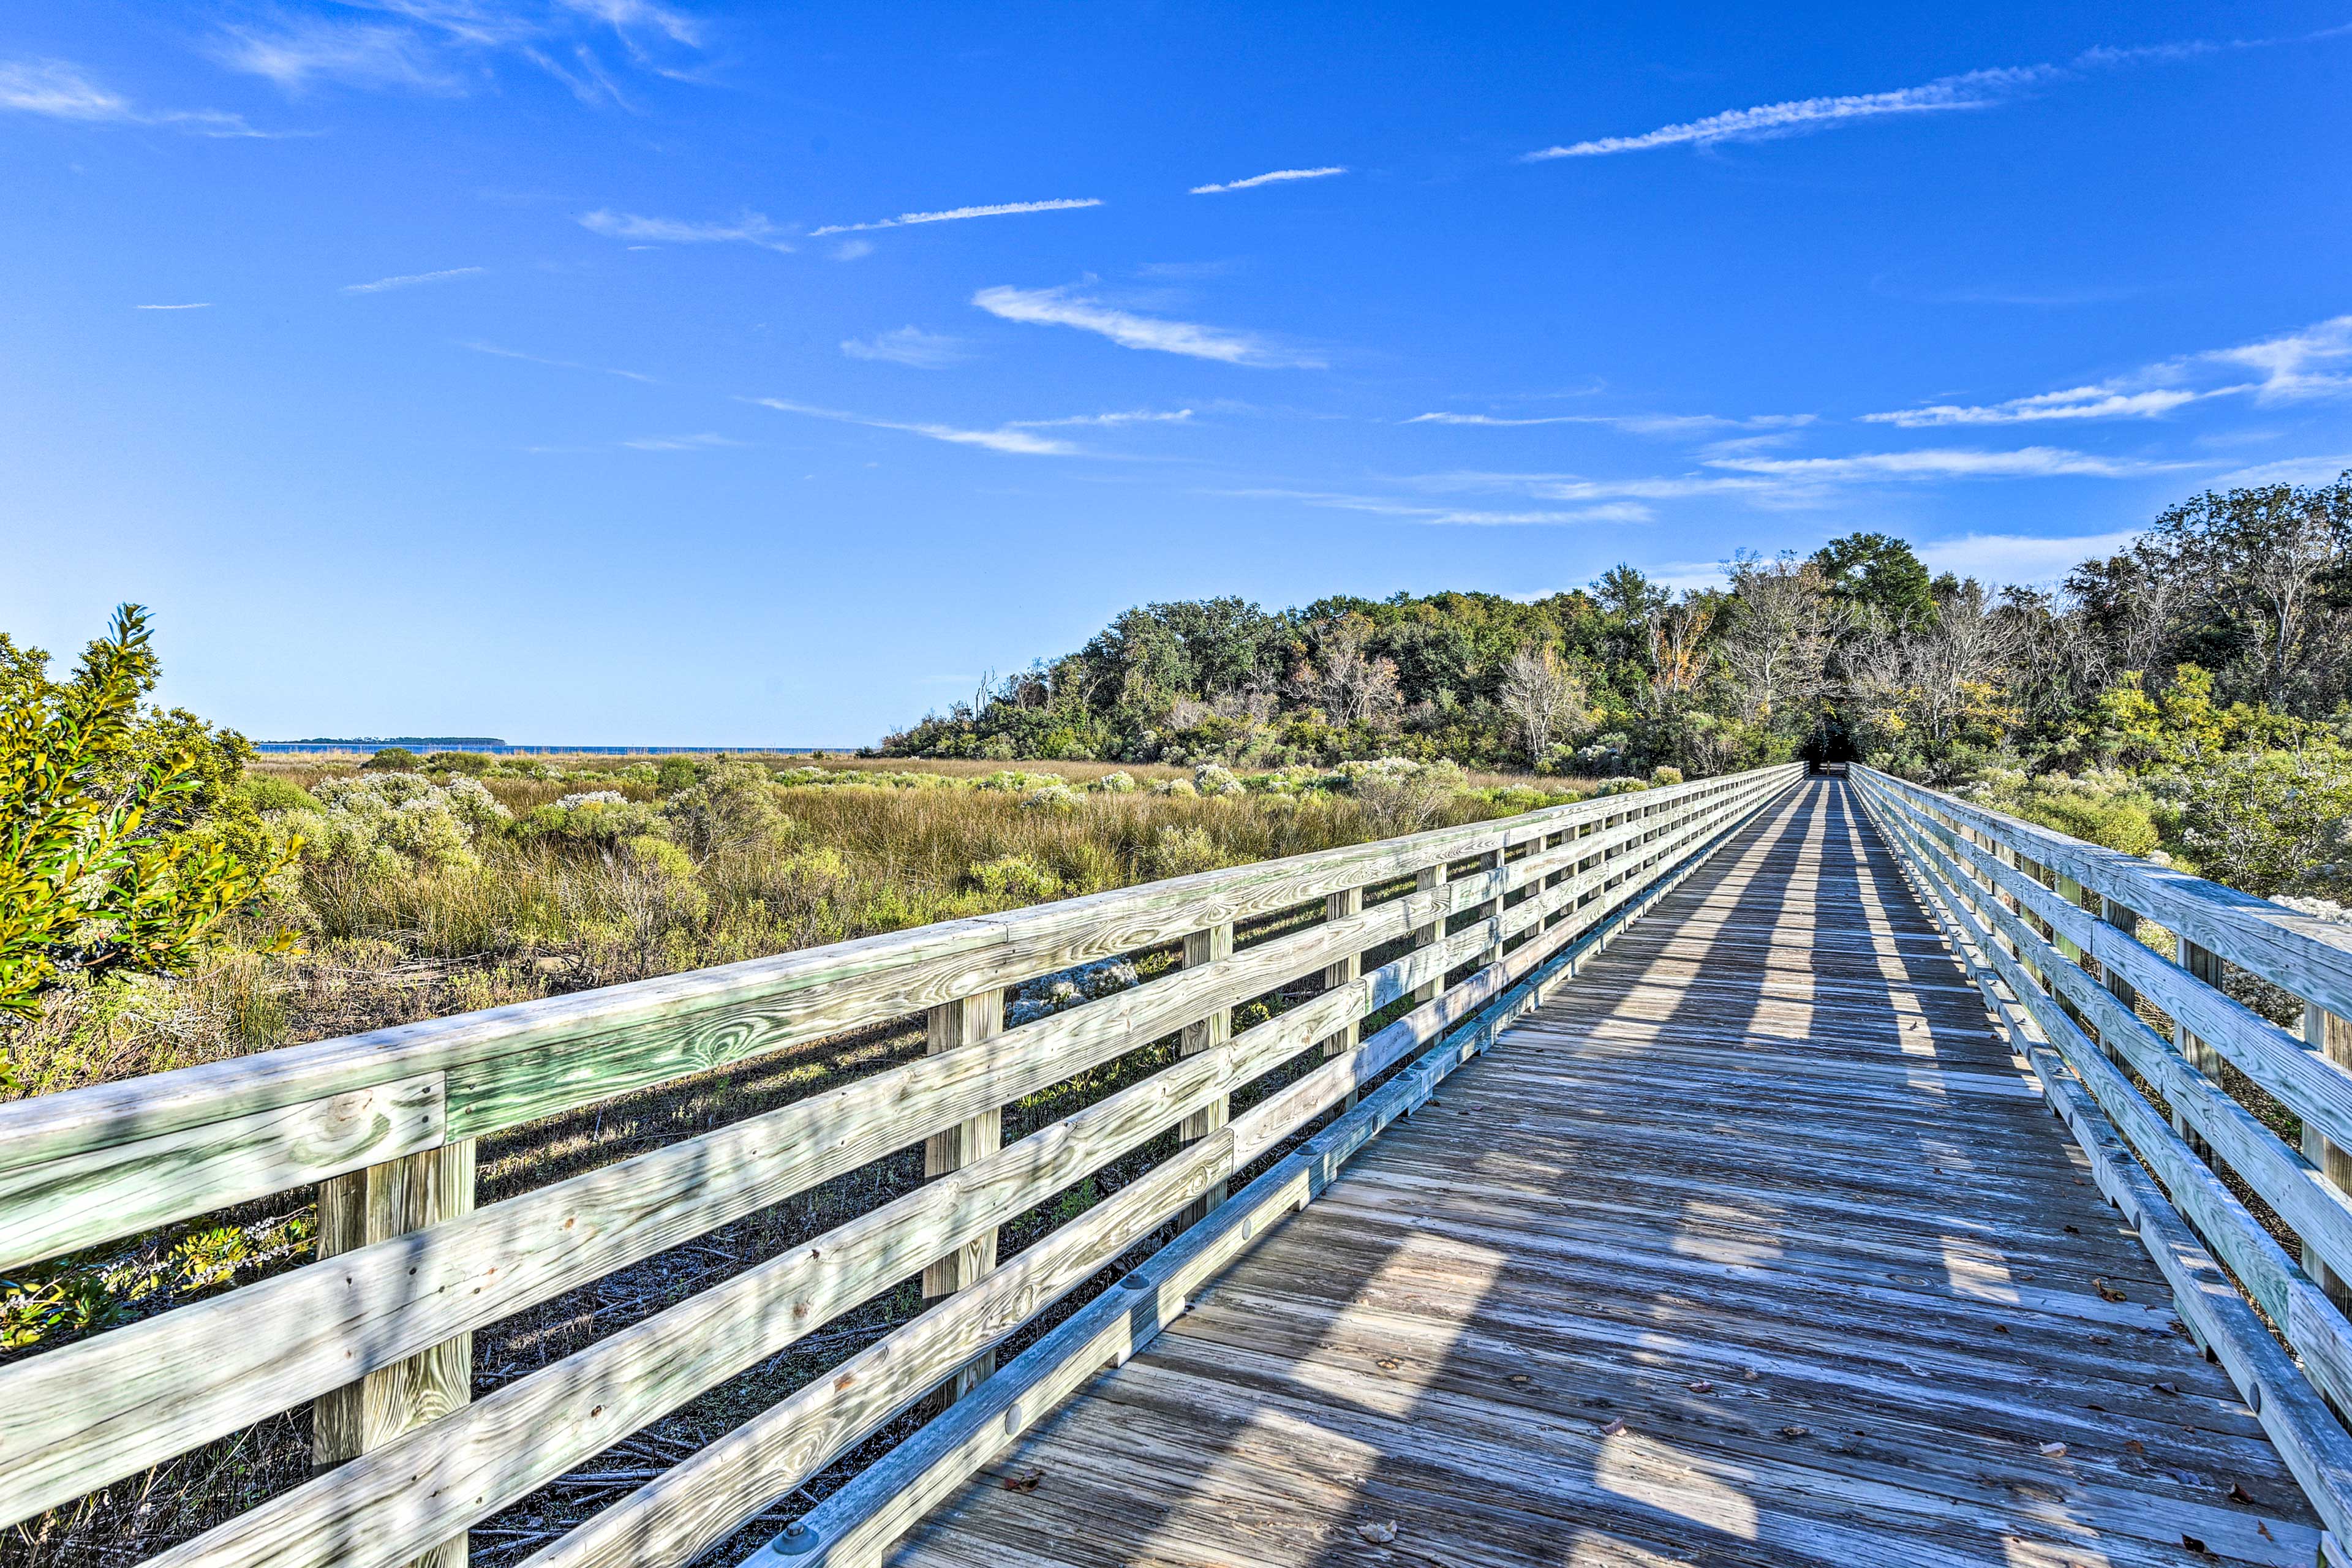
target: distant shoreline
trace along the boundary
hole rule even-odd
[[[402,748],[416,752],[457,751],[496,755],[646,755],[744,753],[776,754],[851,753],[858,748],[852,746],[583,744],[518,743],[467,738],[394,737],[387,738],[331,739],[252,742],[255,752],[264,754],[366,755],[388,748]]]

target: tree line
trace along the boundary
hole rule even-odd
[[[1035,664],[887,739],[888,754],[1279,765],[1391,755],[1587,774],[1641,773],[1663,765],[1711,773],[1812,754],[1853,757],[1943,785],[2001,766],[2044,773],[2126,765],[2147,751],[2167,704],[2203,703],[2244,743],[2276,744],[2352,716],[2352,472],[2324,487],[2273,485],[2200,494],[2168,510],[2120,552],[2082,563],[2053,590],[1931,573],[1907,542],[1880,532],[1853,532],[1807,554],[1740,552],[1726,564],[1723,586],[1675,591],[1623,564],[1583,588],[1526,601],[1475,591],[1329,599],[1272,613],[1237,597],[1148,605],[1126,611],[1075,653]]]

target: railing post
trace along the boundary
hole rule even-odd
[[[2213,952],[2193,942],[2183,930],[2173,931],[2176,946],[2176,963],[2198,981],[2218,991],[2222,988],[2224,978],[2222,961]],[[2173,1026],[2173,1040],[2189,1065],[2208,1079],[2220,1083],[2222,1057],[2219,1051],[2203,1041],[2176,1017]],[[2171,1116],[2174,1128],[2200,1160],[2210,1163],[2212,1151],[2177,1108]]]
[[[1412,948],[1417,951],[1441,942],[1446,934],[1447,917],[1442,910],[1431,924],[1414,929],[1412,934]],[[1449,867],[1442,862],[1434,866],[1423,868],[1415,873],[1415,892],[1427,891],[1443,886],[1448,879]],[[1413,990],[1411,999],[1416,1006],[1433,1000],[1444,989],[1444,976],[1441,974]]]
[[[470,1212],[475,1208],[476,1143],[470,1138],[320,1182],[318,1201],[317,1251],[322,1259],[424,1228]],[[315,1400],[312,1457],[315,1468],[329,1468],[372,1450],[471,1401],[472,1334],[467,1331]],[[415,1559],[411,1568],[466,1568],[468,1539],[462,1532]]]
[[[995,1037],[1003,1028],[1005,998],[1003,990],[994,988],[929,1008],[926,1015],[926,1054],[934,1055]],[[925,1177],[938,1178],[998,1151],[1002,1141],[1002,1108],[994,1108],[929,1136],[925,1142]],[[921,1279],[926,1306],[974,1284],[996,1268],[999,1238],[993,1230],[927,1265]],[[994,1370],[993,1349],[975,1356],[927,1398],[925,1409],[934,1415],[967,1394]]]
[[[1478,905],[1473,912],[1473,919],[1483,921],[1498,918],[1504,908],[1504,896],[1498,893],[1495,898]],[[1507,845],[1479,858],[1479,869],[1482,874],[1492,873],[1505,866],[1507,850]],[[1481,950],[1475,961],[1478,967],[1484,968],[1499,961],[1503,953],[1499,940],[1495,944]]]
[[[2339,1067],[2352,1068],[2352,1023],[2307,1000],[2305,1005],[2304,1038],[2307,1048],[2322,1052],[2327,1060]],[[2340,1190],[2352,1190],[2352,1152],[2324,1137],[2306,1121],[2304,1127],[2304,1154],[2314,1163],[2328,1184]],[[2306,1243],[2303,1250],[2303,1267],[2341,1309],[2352,1313],[2352,1281],[2330,1269]]]
[[[1231,1008],[1220,1007],[1197,1023],[1186,1026],[1181,1035],[1180,1056],[1189,1057],[1223,1046],[1231,1038]],[[1234,930],[1230,922],[1189,934],[1183,940],[1182,966],[1195,967],[1232,956]],[[1226,1124],[1229,1115],[1229,1098],[1222,1095],[1212,1103],[1184,1118],[1180,1130],[1180,1144],[1189,1144],[1213,1133]],[[1220,1180],[1181,1214],[1180,1227],[1190,1227],[1224,1200],[1227,1184]]]
[[[1326,895],[1326,922],[1342,921],[1361,912],[1363,905],[1363,889],[1355,887]],[[1321,974],[1326,992],[1356,981],[1361,975],[1361,953],[1353,952],[1326,966]],[[1326,1059],[1335,1058],[1353,1047],[1360,1040],[1360,1016],[1351,1018],[1342,1028],[1320,1041],[1320,1056]],[[1341,1113],[1353,1109],[1360,1098],[1357,1090],[1350,1089],[1339,1108]]]

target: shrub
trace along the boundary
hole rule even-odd
[[[304,810],[314,811],[320,809],[320,803],[306,791],[286,780],[264,773],[247,773],[239,781],[239,789],[247,803],[257,812]]]
[[[539,807],[514,826],[517,837],[526,839],[550,839],[580,846],[613,847],[624,841],[655,836],[660,818],[654,806],[631,802],[614,790],[569,794],[554,803]]]
[[[1063,889],[1060,880],[1052,871],[1022,856],[1012,855],[970,867],[969,879],[992,900],[1018,904],[1044,901],[1058,897]]]
[[[655,770],[654,786],[658,795],[667,797],[691,787],[697,780],[697,768],[695,759],[686,755],[670,755],[661,759]]]
[[[478,777],[488,773],[493,765],[493,759],[487,754],[465,752],[441,751],[429,753],[423,758],[421,767],[427,772],[461,773]]]
[[[421,767],[423,762],[413,751],[399,747],[390,747],[378,750],[362,766],[364,771],[414,773]]]
[[[1149,868],[1153,878],[1168,879],[1221,868],[1232,863],[1211,836],[1200,827],[1168,826],[1159,829],[1148,855]]]
[[[384,773],[322,778],[310,792],[322,809],[314,818],[304,813],[289,814],[288,823],[306,837],[305,860],[367,872],[390,871],[400,858],[417,868],[436,868],[471,864],[476,836],[505,825],[511,816],[478,779],[454,774],[440,785],[416,773]]]
[[[764,767],[738,759],[722,758],[698,771],[698,782],[667,799],[660,809],[670,837],[700,860],[724,852],[754,848],[783,840],[793,826],[776,801],[776,787]]]
[[[1668,764],[1660,764],[1653,769],[1650,780],[1651,784],[1662,786],[1678,784],[1685,783],[1685,776],[1681,769]]]
[[[1117,771],[1103,775],[1096,781],[1093,787],[1101,793],[1119,795],[1131,794],[1137,790],[1137,784],[1133,777],[1124,771]]]
[[[1348,792],[1358,800],[1376,835],[1384,837],[1417,831],[1431,825],[1468,785],[1463,769],[1448,760],[1424,763],[1394,755],[1370,761],[1343,763],[1338,771],[1347,782]]]
[[[1163,780],[1154,785],[1151,792],[1155,795],[1167,797],[1194,798],[1199,793],[1190,779],[1176,778]]]
[[[1212,763],[1202,764],[1195,769],[1193,779],[1194,787],[1201,795],[1207,797],[1238,796],[1247,792],[1236,775],[1222,765]]]
[[[1065,784],[1047,786],[1025,796],[1021,803],[1023,810],[1067,814],[1077,810],[1083,805],[1083,796]]]

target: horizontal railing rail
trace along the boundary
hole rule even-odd
[[[2180,1317],[2202,1348],[2227,1368],[2338,1542],[2352,1542],[2352,1446],[2337,1413],[2352,1411],[2352,1327],[2343,1310],[2352,1279],[2352,931],[2167,867],[2083,842],[1859,765],[1855,792],[2098,1172],[2103,1191],[2124,1211],[2172,1286]],[[2299,1000],[2301,1034],[2280,1026],[2229,993],[2232,967]],[[2231,1189],[2231,1176],[2259,1196],[2301,1244],[2293,1258]],[[2264,1124],[2261,1096],[2291,1112],[2303,1129],[2300,1147]]]
[[[1265,1177],[1228,1202],[1223,1188],[1336,1107],[1342,1118],[1273,1171],[1328,1170],[1468,1053],[1799,777],[1793,765],[1639,792],[186,1069],[0,1107],[0,1266],[43,1259],[316,1183],[320,1257],[253,1283],[0,1366],[0,1524],[33,1517],[273,1415],[312,1405],[319,1474],[152,1560],[171,1564],[461,1564],[467,1530],[644,1426],[919,1273],[929,1309],[543,1550],[534,1563],[688,1563],[908,1406],[929,1398],[953,1415],[1031,1375],[987,1372],[994,1345],[1178,1215],[1201,1237],[1263,1224]],[[472,1149],[482,1135],[862,1027],[922,1018],[927,1056],[478,1209]],[[470,1333],[919,1144],[929,1180],[809,1240],[472,1400]],[[1181,944],[1180,967],[1106,996],[1007,1027],[1008,989],[1082,963]],[[1174,1037],[1169,1063],[1012,1143],[1001,1143],[1002,1110]],[[1174,1130],[1177,1150],[1010,1258],[997,1259],[999,1229]],[[1234,1008],[1310,981],[1318,991],[1236,1032]],[[1423,1059],[1358,1105],[1357,1095],[1419,1051]],[[1234,1115],[1234,1095],[1265,1080],[1271,1090]],[[1236,950],[1237,921],[1273,929]],[[1367,1036],[1362,1020],[1403,1011]]]

